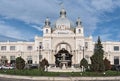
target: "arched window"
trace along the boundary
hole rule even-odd
[[[78,29],[78,33],[81,33],[81,29]]]
[[[48,29],[46,29],[46,33],[48,33]]]

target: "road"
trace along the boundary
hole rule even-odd
[[[0,77],[0,81],[44,81],[42,80],[34,80],[22,79],[18,79],[8,78],[4,78]],[[101,80],[104,81],[117,81],[115,80]],[[85,80],[74,80],[75,81],[87,81]],[[102,81],[100,80],[93,80],[96,81]],[[50,81],[48,80],[43,80],[46,81]],[[120,80],[116,80],[119,81],[120,81]],[[63,79],[62,81],[64,81]],[[54,81],[55,81],[55,80],[54,79]],[[60,81],[61,81],[61,80],[60,79]],[[71,80],[70,79],[70,81],[71,81]],[[90,80],[89,79],[89,81],[90,81]],[[72,80],[72,81],[73,81],[73,80]]]

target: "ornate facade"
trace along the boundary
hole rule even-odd
[[[93,53],[95,41],[93,43],[92,36],[86,37],[84,35],[84,29],[82,25],[81,26],[81,22],[80,18],[77,19],[75,27],[71,21],[67,18],[65,9],[61,9],[60,13],[60,17],[56,20],[53,26],[51,24],[49,19],[48,18],[45,20],[45,24],[43,28],[43,37],[35,36],[35,41],[33,42],[25,42],[21,41],[13,42],[0,42],[0,55],[1,63],[3,59],[4,60],[8,61],[8,63],[14,63],[16,57],[21,56],[26,62],[27,63],[32,64],[36,64],[44,58],[45,58],[48,60],[49,64],[53,65],[60,66],[61,62],[63,59],[67,61],[67,65],[69,66],[74,65],[78,65],[83,57],[87,59],[88,63],[92,63],[90,61],[90,57],[91,57]],[[111,64],[120,64],[120,42],[102,42],[103,46],[103,48],[105,52],[104,56],[108,58],[110,60]],[[63,57],[64,55],[64,59]]]

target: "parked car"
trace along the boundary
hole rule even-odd
[[[30,69],[37,69],[38,67],[38,65],[34,64],[30,66]]]
[[[4,69],[14,69],[14,67],[10,66],[3,66],[2,64],[1,68]]]
[[[2,66],[0,66],[0,69],[2,69]]]
[[[120,65],[112,65],[112,66],[111,70],[118,71],[120,71]]]
[[[38,67],[38,65],[36,64],[26,64],[25,67],[25,69],[37,69]]]

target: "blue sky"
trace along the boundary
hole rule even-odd
[[[92,35],[94,41],[97,40],[97,37],[100,36],[103,42],[104,41],[120,41],[120,31],[119,33],[120,27],[120,0],[0,0],[0,41],[5,41],[9,40],[13,41],[18,40],[24,40],[29,41],[34,40],[34,36],[39,35],[37,36],[42,36],[42,29],[44,25],[44,22],[47,16],[50,20],[52,24],[53,25],[55,21],[59,18],[59,12],[61,8],[60,4],[62,1],[64,5],[63,5],[67,12],[67,17],[75,24],[77,18],[80,17],[83,24],[85,36],[87,36]]]

